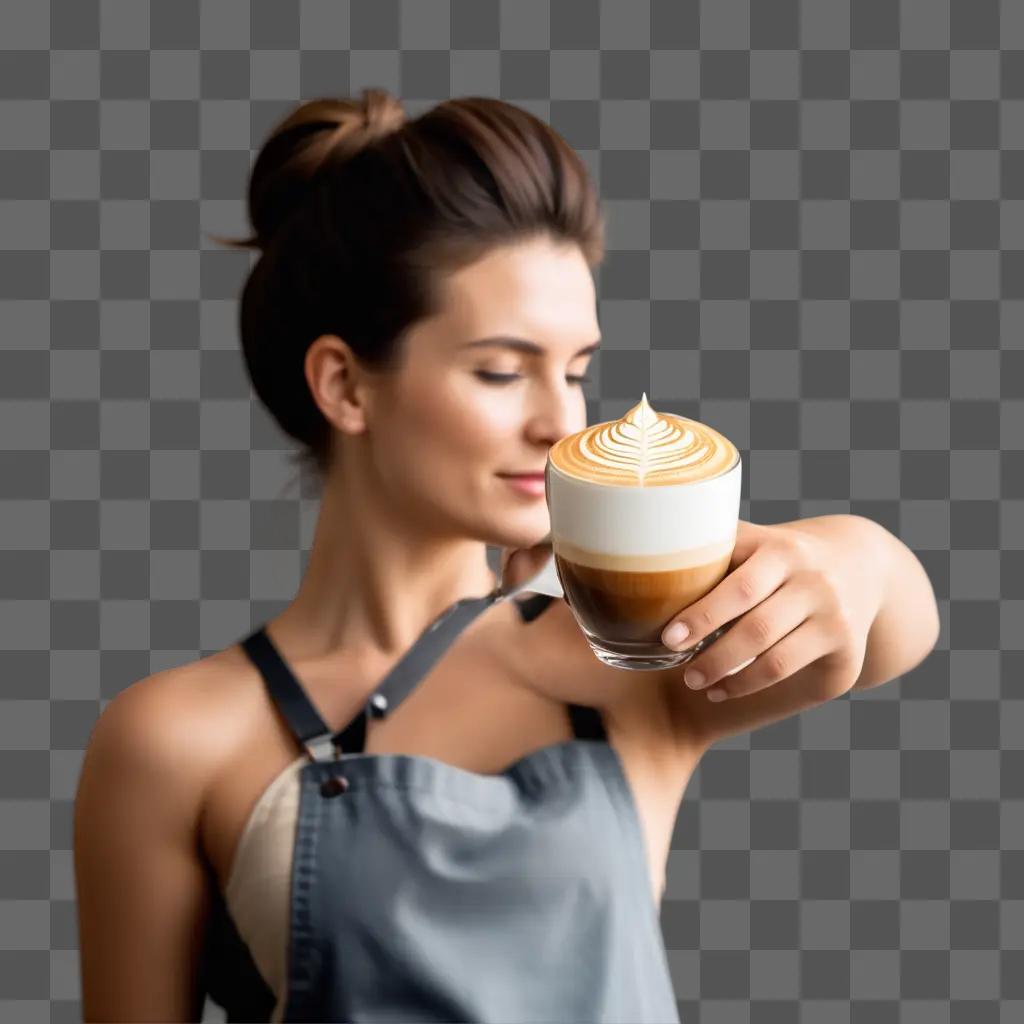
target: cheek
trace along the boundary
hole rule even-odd
[[[502,397],[498,388],[491,394],[484,387],[467,382],[449,380],[432,391],[421,392],[403,407],[403,418],[406,435],[418,439],[415,444],[438,454],[445,452],[464,458],[499,456],[510,440],[514,438],[520,422],[518,412],[513,403]]]
[[[522,429],[521,411],[518,405],[495,389],[493,396],[487,393],[477,394],[474,401],[465,404],[459,417],[458,432],[453,441],[468,459],[474,459],[491,472],[506,471],[520,463],[519,452],[522,446],[518,439]]]

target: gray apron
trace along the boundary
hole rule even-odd
[[[371,695],[360,713],[338,733],[329,730],[262,627],[243,640],[243,648],[259,670],[278,711],[310,759],[300,770],[300,798],[294,848],[288,944],[286,1021],[417,1022],[675,1022],[679,1019],[646,860],[640,819],[625,775],[596,708],[568,704],[574,738],[537,749],[495,776],[477,774],[427,756],[364,753],[367,716],[381,718],[394,711],[467,625],[499,597],[496,592],[456,602],[430,625]],[[215,904],[202,963],[202,990],[226,1010],[230,1021],[268,1021],[276,1001],[235,928],[216,884]],[[543,593],[516,603],[527,622],[536,617],[553,599]]]

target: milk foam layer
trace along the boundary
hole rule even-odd
[[[621,448],[618,466],[596,464],[600,481],[595,480],[588,463],[586,478],[562,471],[563,466],[579,467],[574,457],[566,462],[564,454],[596,450],[593,445],[585,449],[578,444],[580,436],[621,438],[633,435],[611,429],[624,420],[594,425],[560,440],[549,451],[545,474],[553,550],[578,564],[627,571],[660,571],[715,561],[734,542],[741,498],[742,462],[738,449],[722,435],[700,423],[680,417],[654,414],[644,399],[623,419],[627,422],[638,411],[650,428],[652,414],[658,422],[681,421],[671,435],[658,431],[643,436],[668,439],[656,459],[631,457]],[[665,459],[674,450],[683,464],[681,469]],[[712,439],[713,447],[701,446],[697,438]],[[637,467],[642,466],[644,484],[638,484]]]
[[[559,440],[550,448],[549,457],[557,470],[566,476],[608,486],[647,487],[692,483],[716,476],[728,470],[739,456],[738,450],[728,438],[705,424],[682,416],[658,413],[648,404],[645,392],[640,402],[620,419],[596,424]]]

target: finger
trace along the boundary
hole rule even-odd
[[[765,533],[769,531],[771,527],[742,520],[738,520],[735,541],[727,571],[731,572],[746,561],[762,543]]]
[[[685,665],[684,682],[693,689],[706,688],[732,673],[736,673],[794,630],[812,614],[814,607],[813,593],[807,588],[791,584],[782,586],[756,607],[739,618],[726,633]]]
[[[502,575],[515,564],[517,572],[521,571],[520,563],[528,566],[533,564],[537,561],[544,562],[537,552],[544,550],[549,553],[550,546],[535,545],[528,547],[507,547],[502,550],[499,563]]]
[[[782,585],[787,577],[787,567],[778,549],[762,544],[733,572],[727,575],[709,592],[672,618],[662,631],[662,644],[673,650],[681,650],[692,646],[732,620],[736,619],[763,601]],[[670,632],[678,623],[685,628],[682,636]]]
[[[526,548],[510,550],[508,557],[503,562],[500,576],[502,589],[514,589],[536,576],[550,558],[552,553],[552,546],[548,543]]]
[[[735,674],[724,678],[707,691],[710,699],[721,700],[749,695],[781,682],[829,653],[831,649],[831,643],[826,631],[818,626],[812,617],[755,659],[753,663]],[[721,697],[710,697],[716,693],[722,693]]]
[[[544,549],[550,554],[553,547],[552,532],[549,530],[543,537],[531,544],[522,547],[510,546],[503,547],[500,552],[499,561],[499,566],[502,571],[506,568],[513,555],[520,551],[530,551],[536,549]]]

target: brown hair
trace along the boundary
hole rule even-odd
[[[284,432],[301,443],[298,460],[322,476],[330,463],[331,428],[309,393],[302,366],[310,343],[325,333],[343,338],[367,367],[377,370],[397,369],[403,331],[439,309],[439,276],[477,260],[491,248],[545,234],[557,241],[578,244],[589,266],[595,267],[604,256],[604,221],[599,198],[581,158],[555,130],[528,111],[492,97],[449,98],[409,121],[399,100],[385,90],[369,88],[358,98],[321,98],[304,102],[273,129],[256,158],[248,185],[248,211],[254,234],[242,240],[209,237],[226,245],[258,249],[260,254],[244,285],[240,305],[240,335],[245,364],[255,393]]]

